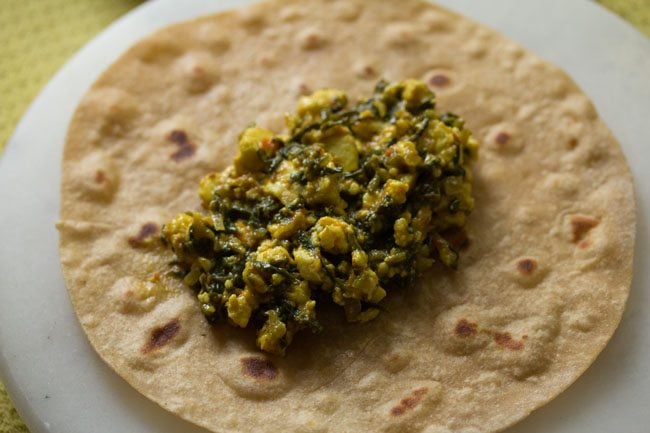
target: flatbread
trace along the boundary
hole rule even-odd
[[[81,102],[70,125],[63,160],[60,255],[70,296],[85,332],[102,359],[142,394],[183,418],[217,432],[494,432],[513,424],[563,391],[594,361],[617,327],[629,292],[635,227],[635,207],[631,175],[619,146],[587,98],[564,72],[481,25],[421,1],[271,1],[253,7],[197,19],[166,28],[137,43],[100,77]],[[336,311],[318,313],[326,329],[320,334],[300,333],[283,359],[256,351],[252,331],[208,325],[192,292],[166,273],[172,255],[155,240],[161,225],[180,212],[198,208],[197,183],[203,175],[230,165],[236,149],[236,135],[252,121],[280,133],[285,112],[292,111],[300,95],[322,87],[342,89],[354,97],[369,95],[379,77],[394,81],[405,78],[422,78],[437,92],[439,110],[461,114],[482,145],[474,173],[476,207],[468,225],[470,245],[462,254],[458,272],[437,268],[412,287],[388,295],[379,318],[366,324],[347,324]]]

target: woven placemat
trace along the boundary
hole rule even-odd
[[[74,54],[80,47],[117,18],[139,4],[142,0],[25,0],[11,1],[5,0],[0,9],[0,85],[0,150],[7,141],[23,113],[39,91],[64,62]],[[650,36],[650,0],[598,0],[604,5],[628,20],[644,33]],[[12,405],[3,386],[0,381],[0,433],[24,433],[28,432]]]
[[[29,104],[52,76],[80,47],[118,17],[141,3],[141,0],[20,0],[16,1],[4,0],[0,6],[0,68],[0,149],[4,145]]]

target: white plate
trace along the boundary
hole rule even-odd
[[[99,360],[87,342],[71,308],[60,271],[55,224],[59,209],[60,160],[67,124],[81,96],[101,72],[131,44],[153,30],[176,21],[249,2],[229,1],[185,0],[181,7],[176,0],[150,1],[114,24],[81,50],[48,84],[23,118],[0,161],[0,373],[17,408],[33,433],[103,433],[124,432],[189,433],[206,432],[164,411],[136,392]],[[621,326],[594,365],[567,392],[508,431],[532,433],[550,432],[635,433],[647,432],[650,425],[650,295],[650,270],[646,259],[649,251],[650,175],[650,41],[614,15],[587,0],[489,0],[439,0],[443,4],[499,30],[568,71],[590,97],[623,146],[635,176],[639,218],[633,290]]]

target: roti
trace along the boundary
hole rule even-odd
[[[216,432],[328,432],[496,432],[516,422],[561,393],[594,361],[619,324],[630,287],[635,226],[635,206],[631,175],[619,145],[599,117],[591,102],[564,72],[490,29],[425,2],[271,0],[246,8],[197,19],[163,29],[134,45],[98,79],[82,100],[70,124],[63,159],[60,234],[61,262],[72,303],[86,334],[101,358],[138,391],[178,416]],[[410,78],[425,80],[437,94],[437,110],[458,113],[481,143],[479,161],[473,166],[475,209],[467,226],[469,242],[456,272],[437,267],[412,286],[388,295],[378,318],[363,324],[347,324],[336,311],[318,313],[324,329],[320,334],[299,333],[283,358],[256,350],[252,331],[207,324],[193,292],[167,272],[173,255],[157,241],[161,226],[182,211],[199,209],[197,184],[205,174],[227,168],[236,152],[238,133],[252,122],[278,133],[284,129],[283,113],[292,111],[300,96],[321,88],[342,89],[354,98],[368,95],[380,77],[392,81]]]

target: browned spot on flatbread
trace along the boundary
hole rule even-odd
[[[258,380],[265,381],[270,381],[276,379],[279,373],[277,369],[269,359],[257,357],[247,357],[241,359],[242,371],[244,374]]]
[[[567,148],[571,150],[576,148],[578,144],[578,142],[577,138],[573,137],[567,143]]]
[[[106,173],[102,170],[97,170],[94,178],[95,182],[99,184],[103,183],[106,179]]]
[[[530,258],[525,258],[517,261],[517,269],[521,274],[528,275],[532,275],[537,268],[537,260]]]
[[[504,145],[508,143],[511,139],[511,135],[505,132],[500,132],[496,135],[495,140],[495,142],[500,145]]]
[[[478,330],[478,325],[465,319],[460,319],[457,323],[454,331],[457,336],[464,338],[471,337],[477,334]]]
[[[395,416],[399,416],[416,407],[421,400],[424,395],[428,392],[428,388],[418,388],[413,391],[409,396],[401,400],[398,405],[394,406],[390,411],[391,415]]]
[[[154,328],[151,333],[148,341],[142,349],[142,353],[147,353],[161,348],[170,342],[179,331],[181,327],[180,320],[176,317],[163,326]]]
[[[177,162],[182,161],[191,157],[195,154],[196,150],[196,146],[192,143],[189,140],[186,132],[182,130],[174,130],[169,134],[168,139],[177,145],[178,149],[171,155],[171,159]]]
[[[429,80],[429,84],[436,87],[442,87],[446,86],[451,82],[450,78],[445,75],[441,74],[434,74]]]
[[[527,338],[523,338],[519,341],[513,339],[510,333],[504,332],[506,333],[494,332],[492,334],[494,340],[496,344],[502,347],[512,350],[520,350],[525,346],[523,341]]]
[[[135,248],[142,246],[145,240],[158,232],[159,229],[157,224],[152,222],[147,222],[141,226],[139,233],[135,236],[129,238],[128,241],[131,246]]]
[[[377,70],[372,66],[368,64],[361,64],[363,65],[358,65],[355,69],[355,73],[357,77],[362,78],[369,78],[376,77],[378,74]]]
[[[307,85],[303,83],[300,83],[298,87],[298,93],[301,95],[307,95],[311,93],[311,88]]]
[[[572,230],[572,241],[575,243],[582,241],[588,233],[591,230],[599,224],[598,220],[592,217],[584,215],[573,215],[570,219]]]

